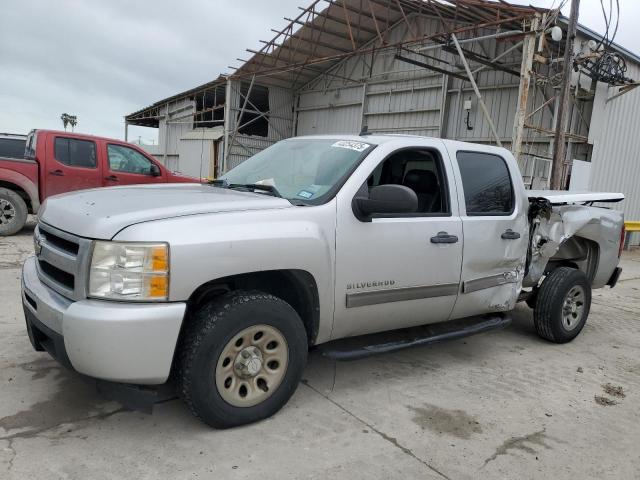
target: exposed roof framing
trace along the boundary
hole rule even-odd
[[[177,94],[159,101],[151,105],[130,114],[125,117],[125,121],[130,124],[135,125],[151,127],[157,127],[161,117],[160,110],[164,107],[177,101],[194,97],[203,94],[209,94],[213,95],[215,91],[223,99],[225,90],[226,77],[220,76],[215,80]],[[199,113],[204,113],[211,110],[205,110]]]
[[[521,28],[522,21],[546,10],[528,6],[513,5],[503,0],[315,0],[308,8],[299,7],[301,13],[295,18],[285,18],[290,23],[281,30],[274,30],[275,36],[265,43],[259,51],[248,51],[254,55],[231,75],[236,78],[244,78],[256,75],[257,81],[264,84],[287,85],[293,89],[298,89],[319,75],[319,71],[325,72],[341,61],[351,56],[375,50],[403,48],[430,40],[436,43],[442,43],[449,40],[451,34],[473,33],[480,28]],[[441,31],[419,34],[411,20],[411,15],[416,13],[440,19],[442,27]],[[399,43],[390,42],[388,33],[391,28],[402,23],[406,24],[409,38]],[[477,61],[482,64],[486,59],[478,56]]]
[[[272,29],[275,37],[265,42],[259,50],[246,49],[252,55],[249,60],[237,59],[242,63],[230,77],[248,82],[255,76],[256,84],[298,90],[323,75],[357,83],[357,79],[341,76],[334,67],[355,55],[384,52],[391,57],[400,56],[430,69],[460,75],[465,73],[458,69],[449,70],[453,65],[425,52],[435,48],[443,48],[448,53],[461,58],[451,43],[452,34],[456,36],[461,44],[482,39],[483,33],[499,30],[504,37],[516,42],[517,37],[509,36],[510,32],[522,31],[524,21],[531,21],[536,14],[547,13],[547,20],[559,12],[528,6],[510,4],[504,0],[314,0],[309,7],[299,7],[299,16],[285,19],[288,23],[283,29]],[[217,92],[218,98],[223,98],[227,76],[220,76],[215,80],[164,99],[125,117],[127,123],[158,127],[161,109],[167,105],[186,99],[202,98],[202,95]],[[497,62],[501,57],[491,59],[488,52],[462,48],[465,57],[473,63],[519,76],[518,70],[509,65]],[[438,31],[417,32],[414,15],[427,16],[438,20]],[[404,40],[393,42],[390,33],[391,29],[404,24],[407,32]],[[611,48],[626,57],[640,63],[640,57],[613,43]],[[602,38],[596,33],[579,25],[580,33],[596,40]],[[557,20],[563,26],[566,19],[559,14]],[[195,116],[207,113],[202,107]]]

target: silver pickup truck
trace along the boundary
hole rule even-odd
[[[34,237],[36,255],[24,262],[22,296],[29,336],[35,350],[47,350],[62,363],[89,377],[127,384],[159,385],[171,380],[194,414],[210,425],[222,428],[253,422],[274,414],[288,401],[301,379],[309,348],[318,346],[329,357],[346,359],[433,342],[505,326],[518,300],[532,306],[534,326],[541,337],[558,344],[572,340],[582,330],[589,312],[592,288],[613,287],[618,279],[623,217],[619,211],[591,206],[592,202],[615,202],[624,198],[621,194],[526,191],[516,161],[506,149],[438,139],[408,136],[304,136],[282,141],[248,159],[211,184],[144,185],[90,190],[48,198],[41,209]]]

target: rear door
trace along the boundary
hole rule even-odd
[[[528,241],[528,223],[526,214],[528,206],[520,174],[510,153],[505,150],[467,145],[449,142],[448,147],[460,188],[459,198],[464,240],[461,280],[461,292],[457,299],[452,318],[459,318],[482,313],[512,310],[514,306],[521,287]]]
[[[450,316],[458,293],[463,242],[462,225],[458,212],[455,191],[450,180],[453,176],[450,162],[440,140],[416,140],[414,145],[394,150],[383,144],[370,154],[337,196],[335,311],[332,337],[336,338],[444,321]],[[383,184],[401,184],[414,190],[419,200],[419,209],[416,213],[374,216],[370,221],[361,221],[353,214],[352,203],[354,196],[368,195],[369,188]]]
[[[97,157],[97,146],[95,141],[70,137],[54,135],[49,135],[46,142],[45,167],[43,178],[46,197],[53,195],[77,190],[100,187],[102,183],[100,166]]]
[[[159,168],[156,163],[134,148],[119,144],[106,143],[106,156],[104,186],[110,186],[134,184],[162,183],[167,181],[166,175],[163,169]],[[154,175],[153,170],[155,168],[159,175]]]

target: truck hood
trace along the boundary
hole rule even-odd
[[[111,239],[121,230],[133,224],[181,216],[225,212],[282,208],[292,208],[291,203],[285,199],[273,197],[262,194],[225,189],[201,184],[153,184],[91,189],[49,197],[42,206],[38,214],[40,220],[61,230],[84,237],[100,239]]]

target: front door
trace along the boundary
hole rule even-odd
[[[44,188],[46,197],[71,191],[100,187],[102,185],[100,166],[98,160],[96,143],[92,141],[70,137],[56,136],[48,136],[48,142],[46,146],[44,179],[45,183]]]
[[[508,154],[493,150],[464,150],[451,147],[450,155],[462,187],[459,192],[460,209],[465,237],[461,281],[461,289],[452,318],[460,318],[483,313],[506,311],[513,309],[519,293],[523,276],[528,241],[527,200],[519,171],[514,160],[509,164],[502,155]]]
[[[107,144],[107,158],[106,173],[104,181],[104,186],[110,186],[134,184],[159,183],[166,182],[166,177],[158,167],[159,175],[153,175],[154,163],[144,155],[133,148],[117,144]]]
[[[393,151],[377,163],[368,159],[360,168],[369,168],[367,180],[361,185],[357,195],[368,195],[368,188],[384,184],[401,184],[414,190],[418,198],[418,211],[412,214],[376,216],[369,222],[358,220],[352,212],[350,199],[338,197],[337,208],[335,311],[332,337],[337,338],[444,321],[449,318],[458,294],[463,242],[462,224],[457,211],[457,204],[450,193],[449,180],[452,176],[451,165],[438,140],[432,140],[412,148]],[[354,194],[342,189],[341,196]]]

